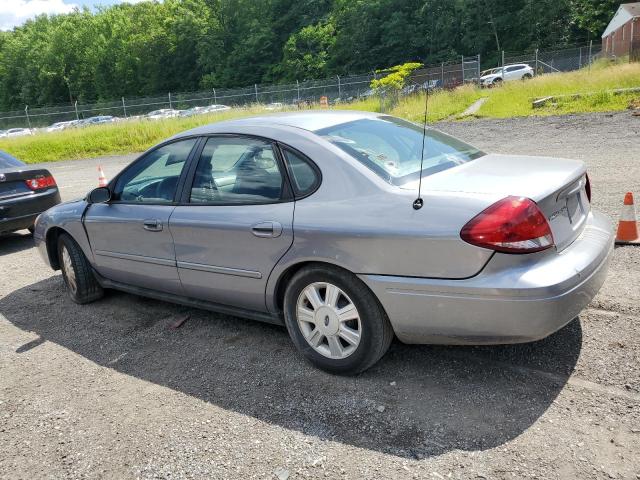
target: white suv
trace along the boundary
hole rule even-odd
[[[480,81],[481,86],[488,87],[499,85],[503,81],[522,80],[531,79],[534,75],[534,71],[532,67],[527,64],[515,64],[511,65],[506,65],[503,67],[496,68],[483,72]]]

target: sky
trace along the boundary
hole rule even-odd
[[[16,26],[20,25],[30,18],[43,13],[49,14],[66,13],[70,12],[76,7],[80,7],[84,6],[93,7],[101,5],[106,6],[124,2],[133,3],[145,0],[0,0],[0,30],[9,30]]]

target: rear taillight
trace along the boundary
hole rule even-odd
[[[460,235],[464,241],[477,246],[507,253],[529,253],[541,251],[553,246],[554,242],[551,230],[546,218],[535,203],[530,199],[522,197],[507,197],[490,206],[467,223],[463,228]]]
[[[32,190],[38,190],[53,187],[57,185],[53,176],[46,176],[42,175],[34,178],[25,180],[25,183],[28,188]]]
[[[590,203],[591,203],[592,194],[591,193],[591,187],[590,180],[588,174],[585,175],[586,180],[585,187],[586,194]]]

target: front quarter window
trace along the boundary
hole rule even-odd
[[[418,125],[389,116],[384,116],[373,119],[361,119],[333,126],[316,131],[316,133],[335,145],[379,175],[383,179],[395,185],[401,185],[418,179],[421,173],[420,168],[423,149],[423,129]],[[471,161],[485,154],[480,150],[445,134],[431,129],[427,129],[424,144],[424,156],[422,176],[427,176]]]

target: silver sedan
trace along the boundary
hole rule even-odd
[[[72,300],[81,303],[96,301],[106,288],[285,325],[297,349],[316,366],[335,373],[352,374],[369,368],[385,354],[394,336],[406,343],[485,344],[528,342],[548,336],[577,316],[602,286],[613,246],[612,228],[607,218],[591,208],[589,180],[583,162],[556,158],[488,154],[440,132],[422,127],[390,116],[369,113],[329,112],[290,113],[217,123],[178,134],[145,153],[104,187],[93,190],[85,199],[58,205],[38,217],[34,238],[46,262],[54,269],[61,269]],[[422,208],[413,208],[421,182]]]

